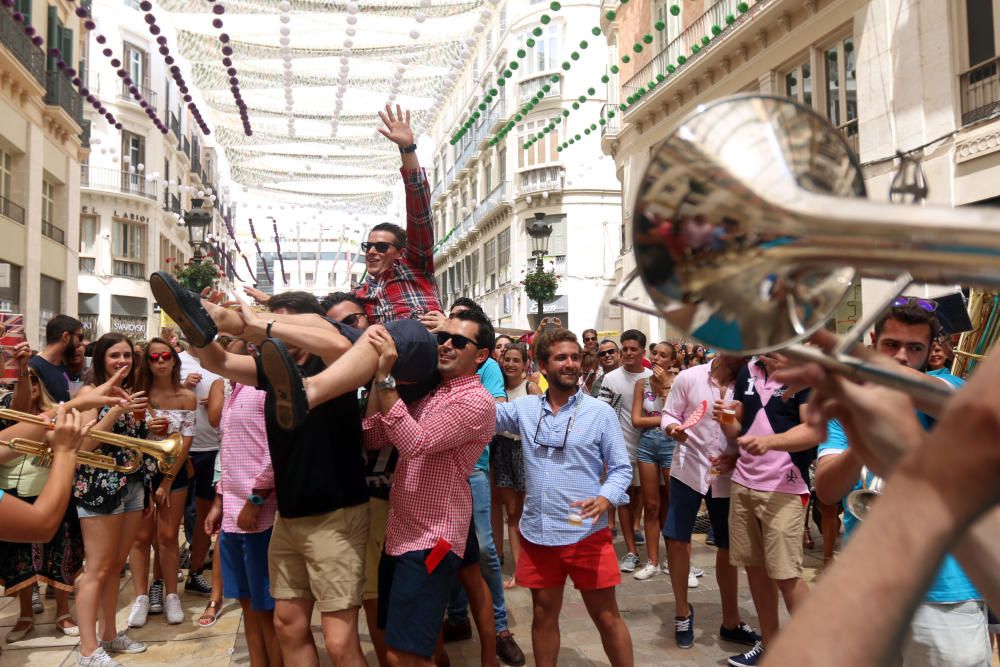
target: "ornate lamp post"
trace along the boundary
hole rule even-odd
[[[189,242],[194,251],[193,262],[199,265],[203,258],[202,249],[207,243],[206,237],[208,228],[212,220],[212,211],[202,208],[203,198],[191,198],[191,210],[185,213],[184,217],[189,236]]]
[[[526,230],[532,241],[532,255],[536,261],[535,273],[539,276],[544,273],[543,259],[547,252],[547,248],[548,240],[552,232],[552,225],[544,222],[546,215],[544,212],[535,212],[533,220],[526,220]],[[543,310],[544,304],[541,299],[536,299],[538,321],[540,325],[543,315]]]

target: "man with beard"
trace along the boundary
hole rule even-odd
[[[58,403],[70,401],[70,381],[67,374],[66,359],[73,354],[83,338],[82,322],[70,316],[61,314],[49,320],[46,325],[46,346],[29,361],[29,365],[38,375],[51,398]]]
[[[621,577],[607,522],[607,509],[628,503],[627,489],[631,479],[631,469],[618,417],[608,405],[579,389],[581,348],[574,333],[559,328],[543,336],[536,348],[539,368],[550,384],[545,395],[524,397],[509,403],[497,404],[497,430],[521,433],[527,494],[520,525],[521,549],[515,576],[518,584],[531,589],[533,602],[532,639],[535,662],[541,667],[557,665],[560,645],[559,620],[566,577],[570,576],[601,636],[606,654],[614,667],[630,667],[633,663],[632,640],[616,604],[615,589]],[[607,481],[600,481],[606,467]]]

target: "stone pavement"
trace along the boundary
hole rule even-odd
[[[704,544],[704,535],[695,536],[693,563],[707,571],[698,588],[690,592],[690,599],[697,611],[695,646],[689,650],[676,649],[672,636],[673,600],[667,576],[660,574],[642,583],[625,574],[617,597],[633,637],[636,665],[724,666],[726,657],[742,650],[740,646],[718,641],[721,612],[714,574],[715,549]],[[217,666],[250,665],[242,633],[241,611],[235,601],[228,601],[217,624],[208,630],[195,627],[194,620],[204,607],[205,598],[181,595],[187,619],[182,625],[166,626],[163,615],[151,616],[145,628],[131,630],[129,635],[149,645],[147,653],[116,657],[124,665]],[[0,667],[25,665],[51,667],[76,665],[78,640],[58,635],[54,623],[54,600],[46,600],[46,612],[40,616],[34,632],[21,642],[4,646],[0,659]],[[561,619],[562,645],[559,664],[571,667],[608,664],[599,639],[577,592],[568,586]],[[530,592],[517,587],[507,593],[511,629],[532,665],[530,638]],[[454,667],[478,665],[479,651],[475,639],[446,645]],[[18,616],[17,600],[0,597],[0,635],[6,634]],[[122,629],[133,599],[131,579],[123,577],[117,620]],[[813,580],[821,568],[821,548],[816,529],[812,530],[818,546],[806,555],[806,578]],[[740,605],[744,620],[755,625],[755,617],[745,578],[741,573]],[[377,665],[361,613],[361,637],[370,665]],[[319,621],[316,617],[313,628],[323,665],[331,664],[323,649]],[[619,538],[616,544],[620,554],[625,546]]]

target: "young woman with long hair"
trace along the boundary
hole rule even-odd
[[[659,543],[662,518],[665,514],[669,498],[668,494],[670,470],[675,443],[660,430],[661,414],[671,387],[676,376],[678,355],[675,348],[666,341],[656,344],[651,355],[653,375],[648,379],[639,379],[635,385],[631,417],[634,426],[642,430],[636,451],[643,505],[645,541],[648,562],[633,575],[635,579],[646,580],[659,572]]]
[[[514,344],[514,340],[510,337],[505,335],[498,335],[495,339],[493,353],[493,358],[497,363],[502,365],[503,356],[505,351],[510,345]]]
[[[190,471],[187,462],[187,456],[195,431],[197,398],[193,391],[182,386],[180,375],[180,361],[174,348],[163,338],[152,338],[147,344],[140,364],[139,385],[147,394],[149,402],[149,428],[152,435],[164,438],[176,432],[182,436],[183,445],[169,473],[157,472],[152,482],[154,513],[143,521],[135,540],[130,562],[136,599],[130,625],[145,624],[145,615],[156,602],[159,595],[167,594],[161,601],[168,625],[183,622],[183,612],[177,590],[180,554],[178,536],[183,515]],[[150,550],[155,535],[157,545],[157,557],[164,579],[154,581],[147,594],[147,584],[149,576]]]
[[[8,643],[22,640],[35,626],[32,595],[39,583],[46,583],[55,590],[56,606],[56,627],[66,636],[79,636],[79,628],[73,620],[69,607],[69,594],[83,563],[83,540],[75,508],[70,504],[54,537],[46,543],[0,542],[0,582],[4,587],[4,596],[18,597],[20,612],[17,621],[5,638]],[[33,505],[49,477],[49,467],[34,465],[31,455],[15,455],[9,460],[5,460],[9,452],[4,451],[0,469],[0,489]],[[27,393],[28,413],[39,414],[53,407],[53,403],[36,372],[28,366],[31,350],[19,351],[16,360],[20,373],[20,379],[14,391],[0,396],[0,407],[10,408],[12,404],[23,403],[22,394]],[[12,424],[0,419],[0,430]]]
[[[119,664],[107,654],[116,652],[133,653],[145,651],[147,646],[128,637],[125,630],[117,633],[115,622],[117,608],[119,574],[127,557],[143,514],[145,467],[129,474],[79,465],[73,492],[83,534],[86,568],[77,581],[76,607],[81,640],[79,665],[109,667]],[[81,396],[91,392],[121,371],[125,373],[117,383],[130,395],[129,404],[104,408],[91,414],[100,420],[93,429],[146,439],[145,415],[147,403],[144,393],[135,391],[135,370],[134,347],[129,337],[109,332],[95,343],[93,361],[93,383],[80,388]],[[130,461],[130,453],[121,448],[102,444],[86,437],[81,449],[112,456],[121,464]],[[100,634],[96,631],[99,618],[101,622]]]
[[[508,539],[515,568],[519,552],[519,541],[518,526],[525,500],[524,464],[519,433],[498,432],[492,440],[490,450],[490,466],[493,478],[492,526],[499,553],[503,553],[504,515],[506,510]],[[501,366],[504,375],[507,400],[512,401],[525,396],[542,394],[539,387],[527,378],[526,369],[528,361],[528,352],[522,344],[512,344],[505,349]],[[508,589],[514,585],[513,575],[504,585]]]

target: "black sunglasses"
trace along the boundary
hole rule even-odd
[[[597,337],[596,336],[590,337],[586,337],[586,336],[582,339],[586,342],[596,341],[597,339]]]
[[[362,242],[360,246],[363,252],[367,253],[370,249],[374,248],[378,253],[383,254],[387,252],[392,247],[399,249],[401,247],[397,244],[381,241],[379,242]]]
[[[615,354],[618,351],[614,349],[608,349],[610,350],[599,351],[597,354],[598,357],[610,356]]]
[[[450,340],[454,348],[458,350],[463,350],[467,345],[471,344],[478,348],[482,347],[477,342],[462,335],[448,333],[450,332],[438,331],[437,334],[438,345],[443,345]]]
[[[354,313],[347,316],[342,319],[341,322],[347,325],[352,327],[356,327],[360,318],[365,316],[365,313],[359,312],[358,313]]]

